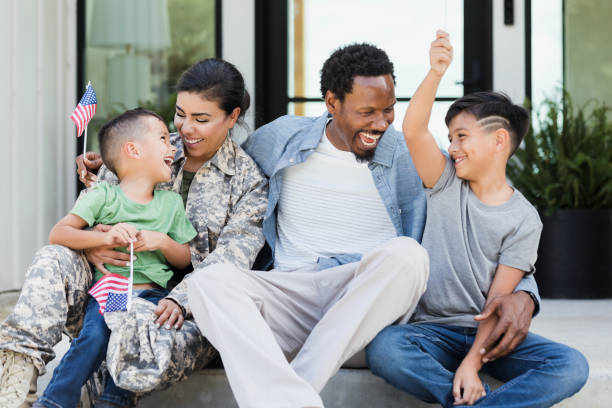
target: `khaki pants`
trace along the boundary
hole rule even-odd
[[[332,375],[337,371],[344,361],[366,346],[382,328],[400,319],[406,321],[426,288],[430,261],[425,249],[411,238],[400,237],[393,239],[364,255],[361,261],[321,271],[271,272],[245,271],[228,264],[214,265],[196,272],[188,281],[189,303],[198,326],[221,355],[227,375],[235,397],[240,407],[323,407],[322,402],[318,394]],[[290,364],[286,359],[295,356]]]

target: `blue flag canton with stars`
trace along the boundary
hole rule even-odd
[[[108,294],[108,297],[106,303],[105,309],[105,313],[108,312],[119,311],[123,311],[127,310],[128,296],[128,292],[119,293],[110,291]]]
[[[97,104],[97,98],[94,90],[92,86],[88,85],[84,94],[79,103],[83,106],[93,104]]]

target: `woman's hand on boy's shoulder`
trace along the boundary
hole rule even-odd
[[[480,321],[484,320],[495,314],[498,318],[497,323],[487,338],[484,342],[482,347],[485,351],[482,357],[482,363],[490,362],[509,354],[527,337],[535,306],[530,295],[523,291],[518,291],[511,294],[498,296],[485,306],[483,312],[476,316],[475,320]]]
[[[81,154],[82,155],[77,156],[75,160],[77,165],[77,173],[81,182],[88,188],[92,186],[96,182],[97,178],[96,174],[103,163],[100,154],[95,152],[86,152],[85,155]]]

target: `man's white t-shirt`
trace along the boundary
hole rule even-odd
[[[353,153],[339,150],[333,146],[324,132],[321,142],[314,152],[302,163],[282,170],[282,187],[277,209],[277,225],[278,239],[275,251],[275,268],[287,271],[301,269],[315,269],[318,257],[329,257],[341,254],[363,254],[397,235],[387,211],[378,192],[366,162],[359,162]]]

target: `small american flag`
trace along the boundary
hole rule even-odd
[[[99,311],[101,315],[107,312],[126,310],[128,309],[128,304],[130,291],[129,278],[116,274],[106,274],[87,292],[96,299],[100,306]]]
[[[87,125],[96,112],[97,104],[97,100],[95,92],[90,83],[89,83],[83,96],[72,114],[70,118],[76,124],[78,136],[81,136]]]

